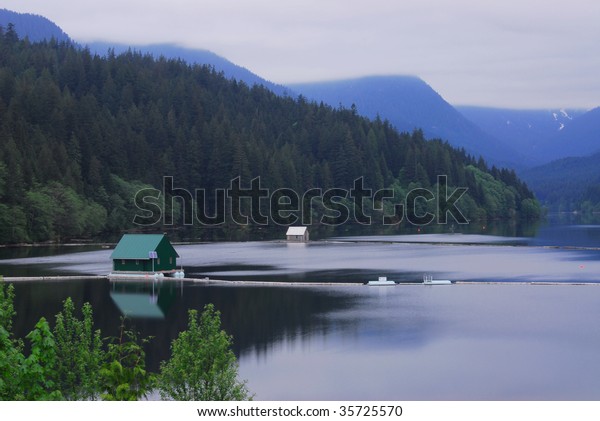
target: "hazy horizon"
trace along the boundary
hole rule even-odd
[[[240,3],[180,0],[147,2],[127,0],[85,4],[71,0],[59,0],[49,3],[30,0],[5,0],[3,7],[17,12],[41,15],[56,23],[74,40],[83,44],[96,41],[135,45],[166,43],[188,48],[208,50],[274,83],[285,85],[296,83],[329,81],[376,75],[413,75],[421,78],[452,104],[517,109],[591,109],[600,105],[600,46],[597,42],[600,37],[600,4],[591,0],[575,0],[569,3],[537,0],[494,2],[428,0],[408,3],[377,0],[370,3],[335,0],[319,2],[313,0],[278,2],[267,0]]]

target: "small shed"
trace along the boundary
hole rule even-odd
[[[287,241],[298,242],[309,242],[309,233],[307,227],[289,227],[286,234]]]
[[[162,273],[175,271],[177,267],[177,262],[176,260],[179,256],[168,239],[165,234],[125,234],[121,239],[112,253],[111,258],[113,262],[113,270],[123,272],[162,272]]]

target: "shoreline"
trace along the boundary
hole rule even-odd
[[[425,238],[428,234],[407,234],[404,236],[413,238],[382,238],[356,239],[353,235],[347,238],[341,237],[335,237],[313,240],[302,244],[319,243],[375,244],[431,245],[438,246],[488,246],[533,248],[567,250],[600,251],[600,247],[590,246],[554,245],[550,244],[542,245],[521,244],[529,237],[516,237],[503,240],[486,242],[472,241],[443,241]],[[32,243],[0,244],[0,249],[19,248],[64,247],[97,247],[101,249],[112,249],[116,246],[117,242],[70,242],[68,243]],[[171,242],[175,246],[183,246],[200,245],[216,243],[234,243],[239,241],[189,241]],[[282,239],[273,239],[271,240],[251,240],[242,242],[256,242],[289,243],[289,241]],[[441,235],[455,236],[456,239],[466,234],[458,233],[450,234],[446,233]],[[414,236],[422,238],[420,239],[414,238]]]

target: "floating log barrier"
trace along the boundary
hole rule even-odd
[[[7,282],[35,281],[58,281],[73,280],[96,279],[107,279],[107,275],[57,275],[53,276],[36,276],[14,277],[3,277],[3,280]]]
[[[363,286],[367,284],[358,282],[355,283],[327,282],[320,281],[316,282],[272,281],[223,280],[205,277],[203,278],[186,278],[164,277],[157,278],[145,275],[124,277],[104,275],[55,275],[53,276],[0,277],[0,281],[3,280],[7,282],[28,282],[45,281],[49,282],[58,281],[81,280],[95,279],[102,280],[108,279],[112,282],[143,281],[179,281],[211,285],[226,285],[239,286],[243,285],[262,286]],[[586,282],[534,281],[452,281],[452,285],[507,285],[556,286],[600,286],[600,282]],[[399,282],[395,285],[402,286],[424,285],[424,282]]]

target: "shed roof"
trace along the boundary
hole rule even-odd
[[[149,259],[149,252],[156,250],[163,239],[168,242],[164,234],[124,234],[111,255],[111,259],[136,259],[145,260]],[[175,252],[176,256],[180,256]]]
[[[287,235],[301,236],[305,234],[307,229],[307,227],[289,227],[286,234]]]

